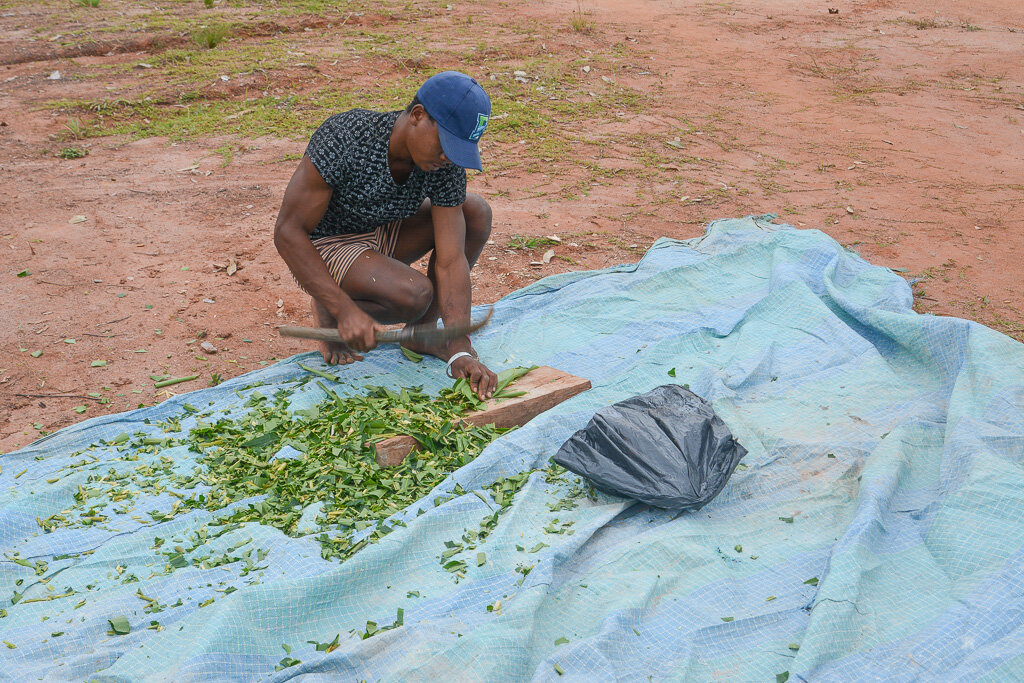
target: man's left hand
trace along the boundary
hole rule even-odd
[[[476,358],[472,356],[462,356],[452,364],[451,373],[455,378],[466,377],[472,389],[482,399],[488,399],[492,397],[497,383],[497,375]]]

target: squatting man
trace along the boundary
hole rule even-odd
[[[274,233],[274,243],[301,288],[312,297],[312,313],[317,327],[336,327],[343,343],[320,342],[323,359],[330,364],[355,362],[376,345],[374,334],[382,325],[397,323],[411,325],[434,324],[441,318],[447,326],[469,323],[471,301],[470,269],[475,265],[491,232],[491,209],[482,197],[466,191],[466,168],[482,170],[478,142],[486,128],[491,108],[489,97],[474,79],[459,72],[445,71],[426,80],[404,111],[378,112],[358,108],[331,116],[316,130],[286,190]],[[477,394],[486,399],[492,395],[498,378],[478,358],[467,335],[447,343],[410,349],[446,361],[449,377],[466,377]],[[426,276],[410,266],[430,252]]]

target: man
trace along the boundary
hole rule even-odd
[[[490,116],[490,100],[478,82],[463,73],[446,71],[427,79],[405,111],[382,113],[357,109],[332,116],[315,132],[286,190],[273,237],[277,248],[300,286],[312,296],[313,318],[319,327],[336,327],[344,343],[321,343],[321,353],[328,364],[355,362],[376,345],[373,333],[384,323],[435,324],[439,317],[449,326],[469,322],[471,299],[469,274],[491,232],[491,210],[483,197],[466,192],[466,168],[482,169],[477,143]],[[449,377],[466,377],[479,397],[490,398],[498,378],[478,358],[467,335],[443,345],[410,349],[446,360]],[[409,266],[432,250],[426,276]]]

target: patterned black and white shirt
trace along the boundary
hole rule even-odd
[[[393,127],[402,111],[382,113],[359,108],[329,117],[314,133],[305,151],[315,167],[333,191],[329,205],[310,238],[371,232],[381,225],[414,215],[426,197],[436,206],[460,206],[466,199],[466,170],[452,163],[429,173],[415,166],[405,182],[400,185],[395,182],[388,165],[388,146]]]

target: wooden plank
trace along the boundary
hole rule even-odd
[[[590,381],[544,365],[528,373],[509,388],[513,391],[526,391],[526,395],[502,400],[491,399],[484,410],[467,413],[459,422],[477,425],[491,424],[504,428],[522,425],[541,413],[591,388]],[[412,436],[403,435],[382,440],[375,445],[377,462],[381,467],[398,466],[419,444]]]

